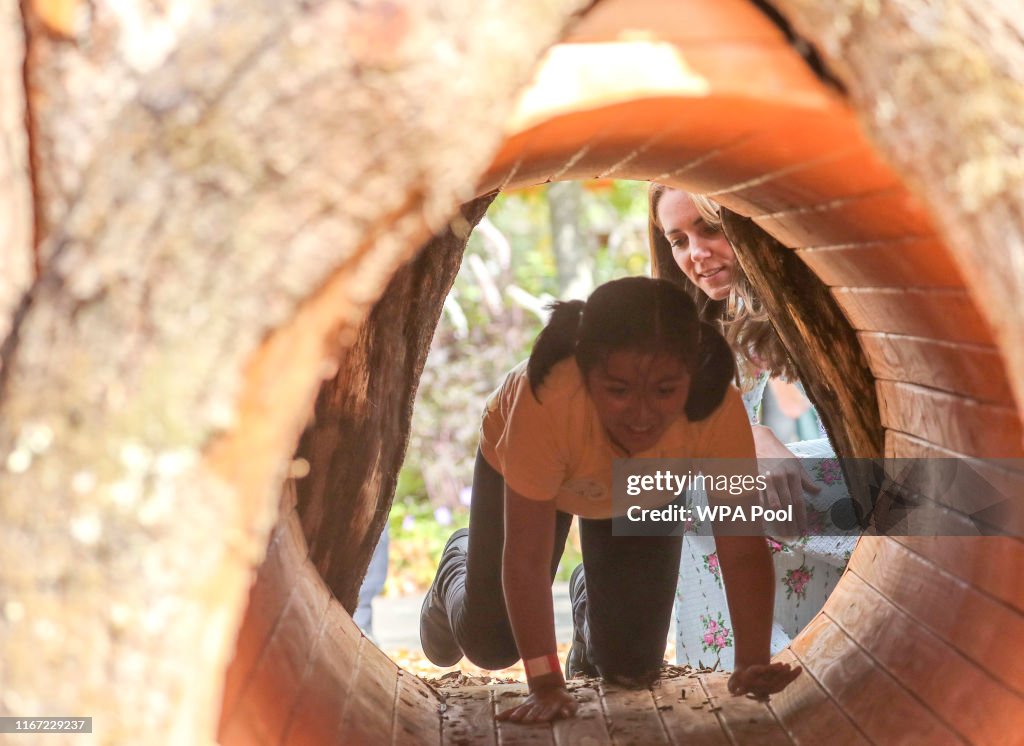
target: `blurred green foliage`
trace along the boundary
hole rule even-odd
[[[545,306],[560,295],[557,260],[553,246],[550,192],[546,185],[499,195],[470,238],[460,271],[446,302],[418,388],[407,456],[399,480],[390,520],[391,539],[388,591],[402,593],[424,588],[430,583],[442,546],[452,531],[468,523],[468,505],[481,414],[486,397],[501,381],[508,370],[526,357],[546,318]],[[582,263],[593,286],[623,276],[650,273],[647,243],[647,183],[597,180],[580,183],[573,237],[579,250],[573,261]],[[574,528],[558,575],[565,579],[580,559]]]

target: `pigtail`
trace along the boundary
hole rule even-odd
[[[721,405],[729,385],[735,374],[735,363],[731,349],[722,334],[713,326],[705,321],[700,323],[700,339],[696,362],[684,411],[690,421],[699,421],[705,419]]]
[[[574,354],[579,326],[585,303],[582,299],[570,301],[555,301],[550,307],[552,312],[548,322],[537,338],[528,361],[527,370],[528,380],[534,396],[539,401],[538,390],[552,368],[560,361]]]

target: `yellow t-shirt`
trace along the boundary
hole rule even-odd
[[[612,516],[612,460],[627,457],[613,445],[599,419],[574,357],[556,363],[539,389],[540,403],[529,387],[525,361],[513,368],[499,387],[488,398],[481,426],[481,453],[512,489],[529,499],[544,501],[554,499],[558,510],[588,518],[608,518]],[[753,434],[738,389],[730,386],[720,407],[702,421],[691,423],[682,411],[655,446],[630,458],[754,458]]]

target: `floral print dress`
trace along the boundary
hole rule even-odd
[[[838,500],[848,496],[840,468],[826,437],[786,445],[797,457],[817,459],[807,467],[822,491],[815,495],[805,494],[809,530],[806,536],[769,539],[777,583],[771,643],[772,656],[782,650],[819,611],[845,569],[857,537],[843,534],[829,522],[829,508]],[[676,639],[676,657],[679,664],[731,670],[734,666],[734,637],[713,537],[688,534],[684,536],[675,605]],[[769,376],[764,370],[742,396],[753,425],[759,424],[762,398]],[[695,493],[690,498],[696,503],[708,500],[704,493]]]

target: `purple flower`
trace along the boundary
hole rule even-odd
[[[468,507],[471,505],[472,491],[471,487],[467,486],[462,488],[459,492],[459,502],[464,506]]]
[[[402,521],[401,527],[403,531],[407,532],[411,532],[415,524],[414,517],[410,514],[406,514]]]
[[[435,519],[440,526],[449,526],[452,522],[452,512],[447,506],[442,506],[435,509],[434,514]]]

